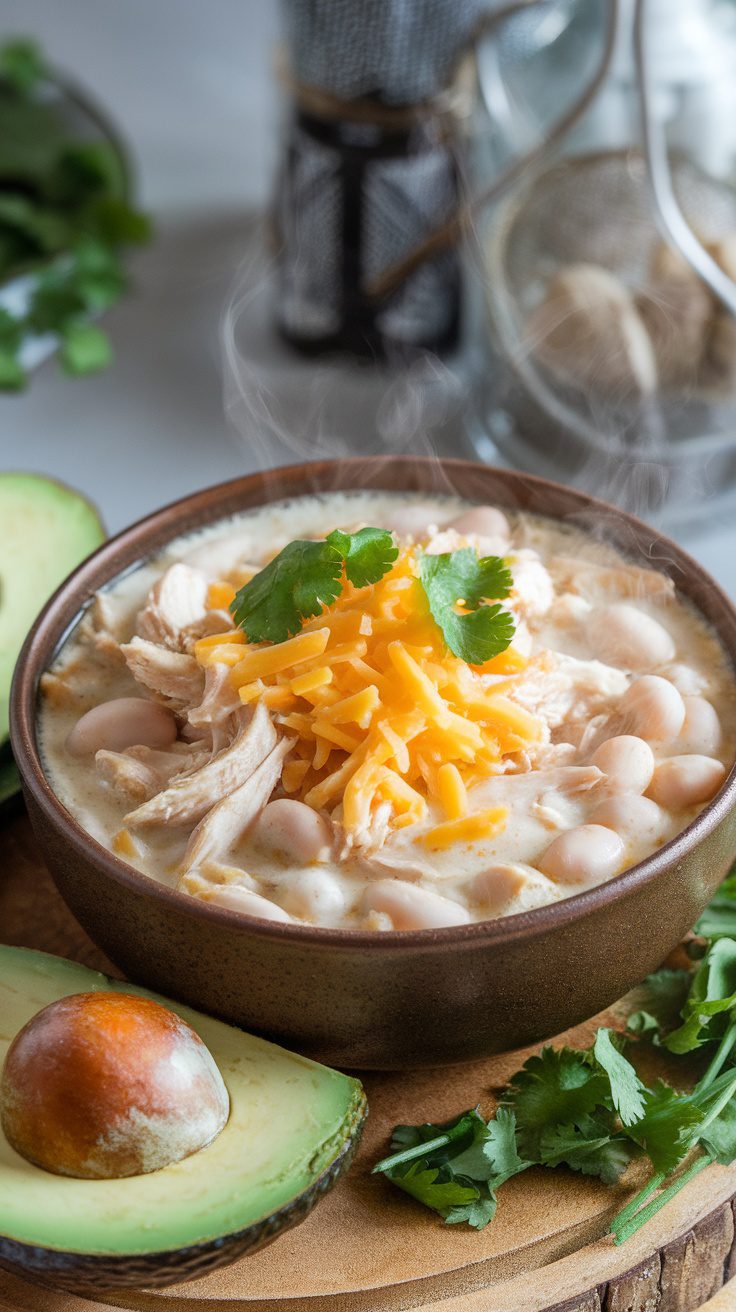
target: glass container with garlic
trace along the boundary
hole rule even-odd
[[[529,146],[534,132],[549,144],[488,216],[483,238],[483,278],[492,367],[485,368],[473,438],[478,452],[595,489],[605,479],[610,496],[634,511],[682,522],[708,506],[736,504],[736,100],[736,9],[720,0],[615,0],[591,5],[575,0],[534,5],[505,30],[488,57],[479,52],[479,83],[494,127],[493,147],[498,154]],[[586,59],[602,61],[603,74],[580,113],[564,116],[565,96]]]

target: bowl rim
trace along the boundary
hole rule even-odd
[[[444,944],[457,949],[536,937],[571,924],[656,880],[665,869],[682,861],[723,821],[736,804],[736,761],[728,772],[722,786],[694,820],[657,851],[605,882],[547,905],[508,916],[434,929],[384,931],[339,928],[263,920],[193,898],[130,866],[86,831],[59,799],[45,773],[36,736],[39,681],[73,631],[98,590],[139,567],[179,537],[267,504],[338,491],[416,491],[431,495],[444,492],[472,499],[453,487],[453,475],[487,482],[486,495],[489,500],[494,479],[508,494],[508,509],[526,488],[535,498],[563,501],[569,508],[565,513],[615,521],[639,547],[641,539],[664,550],[653,558],[655,564],[673,566],[704,589],[734,630],[734,648],[694,597],[689,598],[715,633],[732,666],[736,666],[736,608],[708,572],[677,544],[638,518],[584,492],[545,478],[465,459],[428,457],[381,456],[298,462],[220,482],[180,498],[136,520],[97,548],[64,580],[43,607],[28,634],[17,662],[10,695],[10,739],[24,788],[53,830],[59,830],[77,855],[92,861],[101,875],[131,891],[167,905],[186,916],[267,939],[293,940],[296,945],[360,951],[378,946],[423,952]],[[553,509],[534,508],[530,513],[560,519]],[[246,498],[240,512],[221,503]],[[383,470],[394,475],[385,485],[371,480],[383,478]],[[60,624],[60,617],[71,604],[71,614]]]

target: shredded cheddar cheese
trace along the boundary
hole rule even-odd
[[[504,828],[506,812],[500,806],[471,814],[467,790],[504,768],[504,758],[543,740],[543,724],[512,699],[528,662],[513,647],[479,667],[470,666],[447,650],[442,634],[431,618],[424,593],[417,584],[418,568],[414,549],[406,549],[379,583],[358,589],[344,579],[341,595],[296,636],[275,644],[248,644],[240,630],[206,636],[193,645],[195,656],[203,667],[218,662],[230,667],[229,676],[244,705],[260,700],[271,709],[276,722],[297,739],[281,774],[284,791],[315,808],[333,811],[339,806],[345,834],[355,837],[369,829],[377,813],[395,829],[427,821],[431,802],[447,819],[420,833],[418,841],[433,849],[492,836]],[[228,584],[211,584],[210,600],[224,602]]]
[[[459,842],[473,842],[483,838],[491,838],[503,830],[507,816],[507,808],[499,806],[483,810],[459,819],[450,820],[436,826],[420,836],[420,841],[430,849],[441,850]]]
[[[211,610],[223,610],[227,611],[235,596],[235,589],[230,583],[218,580],[210,584],[207,597],[207,607]]]
[[[114,836],[112,842],[112,847],[116,854],[125,857],[141,857],[141,850],[128,829],[123,826]]]
[[[460,819],[466,814],[468,807],[467,790],[461,774],[456,765],[451,762],[445,762],[437,772],[437,788],[441,802],[448,820],[452,821]]]

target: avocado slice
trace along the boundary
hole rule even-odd
[[[225,1080],[231,1100],[230,1119],[217,1138],[194,1155],[150,1174],[111,1180],[74,1179],[45,1172],[16,1154],[0,1130],[0,1262],[24,1274],[48,1279],[73,1290],[166,1285],[199,1276],[267,1244],[281,1232],[300,1222],[350,1163],[366,1115],[365,1095],[358,1081],[152,993],[105,976],[71,961],[31,950],[0,945],[0,1066],[15,1034],[41,1007],[70,994],[100,990],[126,992],[157,1000],[178,1013],[206,1042]]]
[[[0,558],[0,744],[8,732],[8,701],[13,670],[26,633],[44,603],[69,572],[105,539],[105,532],[96,508],[80,494],[58,482],[37,474],[18,472],[0,473],[0,520],[2,524],[3,546]]]

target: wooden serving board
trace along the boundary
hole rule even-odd
[[[608,1222],[645,1178],[639,1163],[630,1168],[624,1184],[612,1188],[571,1172],[531,1170],[503,1186],[496,1220],[482,1232],[447,1226],[379,1177],[370,1176],[370,1166],[384,1150],[394,1123],[442,1120],[477,1102],[489,1115],[497,1092],[525,1057],[518,1052],[440,1071],[364,1075],[371,1110],[363,1142],[351,1172],[302,1224],[263,1251],[203,1279],[164,1290],[116,1291],[95,1301],[41,1288],[0,1270],[0,1307],[20,1312],[97,1312],[112,1306],[140,1312],[344,1312],[390,1312],[419,1307],[444,1312],[691,1312],[722,1291],[712,1310],[736,1309],[736,1286],[722,1288],[736,1273],[736,1168],[708,1167],[628,1243],[616,1249],[606,1231]],[[117,974],[65,908],[36,850],[27,820],[20,818],[0,833],[0,939],[7,943],[44,949]],[[600,1016],[564,1036],[572,1044],[587,1045]]]

